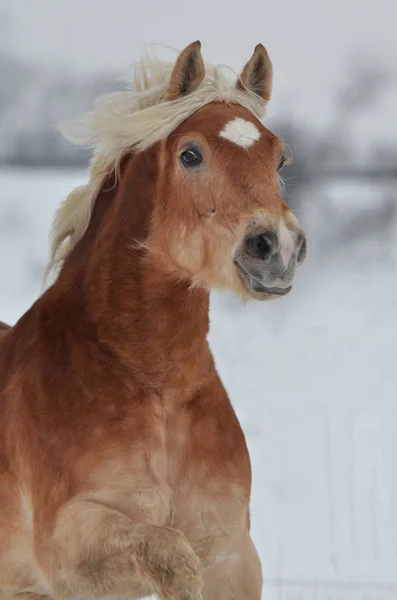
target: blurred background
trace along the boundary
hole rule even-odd
[[[96,96],[121,87],[130,65],[139,58],[144,44],[161,44],[178,50],[199,37],[207,61],[227,64],[239,71],[260,40],[267,47],[275,67],[274,92],[265,124],[286,141],[295,161],[283,171],[286,198],[308,234],[309,256],[292,294],[276,303],[241,305],[237,299],[226,294],[212,294],[210,340],[220,372],[245,431],[253,463],[252,528],[266,574],[263,597],[272,600],[377,600],[397,598],[397,121],[395,113],[397,105],[397,5],[395,0],[303,0],[278,3],[265,0],[202,0],[198,3],[153,0],[150,4],[133,0],[70,0],[61,3],[50,0],[0,0],[0,319],[14,323],[40,294],[43,270],[48,254],[48,234],[54,210],[73,187],[86,181],[89,152],[66,143],[55,128],[59,122],[89,109]],[[173,58],[173,50],[157,51]]]

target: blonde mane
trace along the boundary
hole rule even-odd
[[[164,101],[174,64],[145,55],[133,68],[133,81],[130,89],[105,95],[96,102],[93,110],[81,120],[60,128],[65,137],[75,144],[92,146],[93,156],[90,162],[89,177],[88,183],[74,189],[62,203],[55,216],[52,228],[50,258],[45,275],[59,269],[68,255],[85,233],[90,221],[95,201],[106,177],[114,171],[117,175],[120,162],[127,153],[143,151],[168,136],[184,121],[196,111],[207,104],[219,100],[237,103],[250,111],[260,120],[264,117],[266,105],[262,98],[248,90],[237,89],[235,75],[231,68],[206,66],[206,77],[196,91],[172,101]],[[233,79],[225,74],[225,70],[234,75]]]

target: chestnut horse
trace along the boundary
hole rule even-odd
[[[262,586],[261,565],[250,535],[250,462],[244,435],[216,370],[206,337],[209,325],[209,291],[214,288],[232,289],[245,298],[270,299],[286,294],[305,255],[305,236],[281,195],[278,171],[286,159],[282,142],[261,123],[272,86],[272,66],[265,48],[259,44],[235,84],[218,68],[204,66],[198,41],[181,52],[174,66],[147,58],[136,66],[134,89],[103,97],[89,118],[86,138],[95,146],[88,183],[71,192],[59,210],[54,223],[51,266],[57,269],[56,279],[14,327],[2,330],[0,352],[0,600],[21,599],[137,598],[154,593],[165,599],[185,600],[260,599]]]

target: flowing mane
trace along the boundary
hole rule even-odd
[[[266,102],[250,90],[237,88],[233,70],[223,65],[214,66],[206,65],[206,76],[196,91],[171,101],[164,100],[174,64],[145,55],[132,67],[132,86],[128,90],[106,94],[96,101],[93,111],[77,121],[61,126],[61,130],[66,139],[77,145],[88,145],[94,150],[90,165],[88,183],[74,189],[63,202],[57,212],[52,226],[50,258],[45,275],[60,268],[63,262],[84,234],[89,224],[96,198],[106,177],[113,171],[117,173],[121,161],[126,154],[145,150],[171,134],[177,127],[197,110],[214,101],[232,102],[241,105],[261,120],[265,117]]]

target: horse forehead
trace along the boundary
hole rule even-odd
[[[218,103],[213,102],[203,107],[181,124],[175,134],[191,135],[193,140],[195,135],[203,136],[212,149],[223,152],[229,151],[238,160],[244,160],[244,155],[252,159],[261,155],[262,159],[268,155],[272,155],[277,152],[278,147],[282,148],[282,141],[269,130],[247,109],[236,104]],[[248,150],[260,148],[260,154],[251,155]]]

